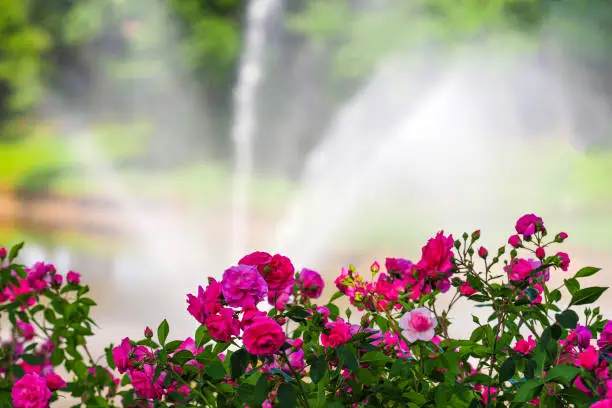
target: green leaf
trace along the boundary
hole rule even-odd
[[[580,290],[580,286],[579,282],[576,279],[572,278],[570,279],[565,279],[564,282],[566,287],[570,293],[570,294],[575,295],[573,294]]]
[[[294,387],[288,383],[284,383],[279,386],[278,392],[279,406],[285,408],[292,408],[296,407],[297,403],[297,396]]]
[[[576,305],[583,305],[590,304],[596,301],[608,288],[606,287],[588,287],[580,290],[573,294],[572,299],[569,306]]]
[[[323,378],[327,370],[328,366],[324,356],[316,356],[311,363],[310,374],[311,380],[316,384]]]
[[[241,376],[245,371],[249,363],[250,357],[248,352],[244,349],[239,349],[231,355],[230,359],[231,375],[233,380]]]
[[[504,382],[510,379],[514,376],[516,368],[515,363],[513,359],[508,358],[507,360],[502,363],[499,373],[500,381]]]
[[[593,267],[588,266],[581,269],[574,275],[574,278],[578,278],[591,276],[595,274],[601,270],[601,268]]]
[[[9,263],[16,259],[19,254],[19,253],[24,246],[24,242],[23,241],[11,247],[10,251],[9,252],[8,259]]]
[[[166,340],[169,333],[169,325],[166,319],[164,319],[157,329],[157,335],[160,345],[164,345]]]
[[[292,307],[288,310],[287,315],[290,319],[295,321],[299,323],[305,321],[310,315],[310,314],[307,310],[302,307],[297,306],[293,306],[295,307]]]
[[[557,365],[548,371],[545,378],[546,381],[550,381],[556,379],[561,379],[565,383],[570,383],[578,374],[581,370],[581,368],[573,366],[567,365]]]
[[[530,379],[534,377],[535,369],[537,368],[537,364],[535,360],[531,359],[529,360],[528,360],[526,364],[524,373],[526,379]]]
[[[377,382],[378,378],[372,374],[372,372],[367,368],[357,368],[359,369],[355,370],[355,374],[357,378],[360,382],[361,383],[365,385],[371,385]]]
[[[371,351],[366,353],[362,356],[360,360],[363,362],[387,362],[392,360],[392,358],[379,351]]]
[[[345,295],[337,290],[331,297],[328,303],[331,303]]]
[[[194,357],[191,351],[187,350],[179,350],[171,359],[172,361],[180,365],[182,365],[189,361],[193,360],[195,358]]]
[[[218,380],[225,378],[226,373],[224,368],[222,364],[216,363],[218,364],[214,364],[206,366],[205,370],[208,375],[212,378]]]
[[[28,364],[31,365],[42,365],[43,363],[43,359],[38,356],[30,354],[25,354],[20,357]]]
[[[539,379],[533,379],[525,382],[519,389],[516,393],[513,400],[515,402],[526,402],[531,401],[534,397],[539,387],[543,386]]]
[[[556,321],[563,327],[567,329],[575,329],[577,324],[579,320],[577,313],[572,310],[566,310],[561,313],[555,315]]]
[[[549,300],[554,303],[555,302],[559,302],[557,301],[561,300],[562,296],[561,292],[557,289],[556,289],[549,293]]]
[[[209,341],[210,341],[211,337],[208,335],[208,331],[205,325],[201,325],[196,331],[195,335],[195,339],[196,347],[199,348],[201,347]]]

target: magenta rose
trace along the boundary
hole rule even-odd
[[[240,322],[233,317],[233,310],[226,308],[222,308],[217,314],[209,315],[206,319],[205,324],[210,334],[214,339],[225,342],[230,342],[233,336],[237,336],[240,331]]]
[[[45,375],[47,387],[52,391],[63,389],[67,385],[65,381],[58,375],[52,372],[50,372]]]
[[[515,281],[522,281],[526,279],[531,274],[534,269],[534,265],[530,261],[523,259],[515,258],[512,263],[504,267],[504,269],[508,274],[510,280]]]
[[[321,344],[325,347],[338,347],[346,343],[350,340],[352,336],[351,331],[351,326],[340,318],[334,322],[329,322],[326,326],[329,332],[321,334]]]
[[[155,367],[146,363],[142,368],[142,372],[141,370],[132,369],[129,373],[129,376],[135,391],[140,397],[158,400],[164,395],[163,386],[163,380],[167,374],[162,372],[154,383],[155,375]]]
[[[37,374],[26,374],[14,384],[11,393],[14,408],[47,408],[50,399],[52,395],[44,378]]]
[[[447,238],[442,231],[437,233],[436,237],[429,239],[426,245],[422,249],[422,259],[417,263],[418,268],[423,269],[431,270],[444,273],[450,271],[453,266],[451,260],[453,255],[452,250],[454,242],[451,234]]]
[[[386,258],[385,266],[388,273],[395,276],[402,278],[405,276],[407,270],[409,270],[413,267],[413,263],[408,260],[400,258]]]
[[[244,330],[243,337],[243,342],[246,349],[249,353],[256,355],[272,355],[279,351],[286,339],[283,329],[276,321],[268,317],[258,317]]]
[[[130,340],[126,336],[122,341],[120,345],[113,348],[112,350],[112,354],[114,362],[118,370],[121,374],[125,373],[130,366],[130,354],[135,348],[130,344]]]
[[[221,305],[219,302],[219,298],[221,294],[221,286],[214,278],[209,278],[209,284],[204,291],[201,285],[198,288],[198,295],[187,294],[188,311],[195,319],[203,325],[208,315],[217,313],[221,309]]]
[[[66,276],[66,278],[67,282],[75,285],[79,285],[81,275],[78,273],[73,271],[69,271]]]
[[[20,321],[17,321],[17,326],[18,330],[22,337],[26,340],[30,340],[34,338],[35,332],[34,328],[31,324]]]
[[[234,307],[246,308],[255,306],[266,296],[268,289],[267,283],[260,274],[256,266],[248,265],[240,265],[229,268],[224,272],[221,284],[223,295],[229,306]]]
[[[320,274],[316,271],[305,268],[303,268],[300,273],[298,277],[298,281],[301,291],[302,296],[314,299],[318,298],[321,296],[324,286],[324,282]]]
[[[257,266],[259,271],[263,276],[264,271],[264,267],[270,263],[272,259],[272,257],[269,253],[260,251],[256,251],[243,257],[243,258],[239,260],[238,265],[248,265]]]
[[[524,236],[530,236],[534,234],[539,231],[543,231],[543,220],[539,217],[534,214],[525,214],[517,220],[515,227],[518,234],[522,234]]]
[[[509,237],[508,242],[513,248],[518,248],[521,244],[521,240],[519,236],[520,235],[511,235],[513,236]]]
[[[597,339],[597,344],[600,349],[604,349],[610,346],[612,346],[612,321],[608,321],[605,325],[601,334],[600,335],[598,341]]]
[[[559,252],[555,255],[560,259],[561,266],[560,264],[562,270],[565,271],[567,271],[570,263],[570,259],[568,254],[564,252]]]
[[[248,326],[253,323],[254,320],[260,317],[267,317],[266,313],[255,308],[247,308],[243,310],[243,316],[241,322],[241,327],[244,329]]]

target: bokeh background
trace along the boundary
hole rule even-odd
[[[0,242],[7,246],[25,239],[24,263],[45,260],[82,273],[99,305],[94,314],[100,326],[95,342],[97,347],[125,336],[139,336],[146,325],[154,326],[167,317],[176,336],[188,336],[196,325],[185,312],[185,296],[252,250],[279,252],[291,257],[297,266],[320,270],[330,287],[342,265],[353,264],[363,269],[388,255],[418,260],[424,241],[441,229],[456,235],[481,228],[484,243],[491,251],[505,243],[521,213],[534,212],[543,217],[550,232],[566,231],[570,237],[562,247],[572,257],[571,271],[587,265],[604,267],[596,282],[609,285],[612,266],[612,3],[602,0],[208,0],[0,0]],[[465,306],[456,319],[472,321]],[[606,294],[604,304],[612,304],[612,294]]]

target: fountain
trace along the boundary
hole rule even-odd
[[[257,130],[257,90],[264,71],[266,42],[265,32],[269,18],[279,9],[282,4],[280,0],[252,0],[248,2],[246,21],[246,33],[244,39],[244,44],[238,72],[238,78],[234,94],[235,99],[232,138],[235,148],[233,182],[232,231],[232,242],[231,255],[234,260],[240,259],[247,249],[248,241],[249,211],[249,191],[253,168],[254,155],[253,140]]]

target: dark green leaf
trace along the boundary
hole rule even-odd
[[[560,325],[556,324],[555,324],[551,326],[551,335],[552,339],[557,340],[558,340],[561,338],[562,334],[562,329]]]
[[[535,396],[538,390],[542,385],[541,381],[538,379],[533,379],[525,382],[519,389],[516,393],[514,397],[513,402],[527,402],[532,400]]]
[[[20,357],[28,364],[31,365],[42,365],[43,363],[43,359],[38,356],[30,354],[25,354]]]
[[[572,310],[566,310],[561,313],[555,315],[556,321],[563,327],[567,329],[575,329],[577,324],[579,320],[579,316]]]
[[[174,362],[180,365],[182,365],[189,361],[193,360],[195,358],[194,357],[191,351],[187,350],[180,350],[171,358],[172,362]]]
[[[226,374],[225,370],[223,366],[224,365],[217,363],[219,364],[214,364],[206,366],[205,369],[206,373],[212,378],[218,380],[225,378]]]
[[[505,361],[501,365],[499,373],[500,381],[504,382],[510,379],[514,376],[515,372],[516,369],[514,360],[509,358]]]
[[[581,269],[574,275],[574,278],[578,278],[591,276],[595,274],[601,270],[601,268],[593,267],[585,267]]]
[[[249,363],[249,358],[250,360],[249,353],[244,349],[239,349],[231,355],[230,359],[231,375],[233,379],[240,377],[245,371]]]
[[[310,374],[312,381],[316,384],[322,379],[326,372],[328,367],[324,356],[316,356],[311,363]]]
[[[608,288],[606,287],[591,287],[585,288],[580,290],[573,294],[572,299],[569,306],[576,305],[583,305],[590,304],[596,301]]]
[[[205,325],[201,325],[196,331],[195,335],[195,339],[196,347],[199,348],[203,346],[205,344],[211,339],[209,335],[208,336],[208,331]]]
[[[337,290],[331,297],[328,303],[331,303],[345,295]]]
[[[581,368],[573,366],[565,365],[557,365],[548,371],[545,378],[548,382],[555,379],[561,379],[564,383],[568,383],[572,381],[578,374],[581,370]]]
[[[279,386],[278,392],[278,396],[280,407],[285,408],[292,408],[296,407],[297,403],[297,397],[296,392],[294,388],[290,383],[284,383]]]
[[[537,364],[534,359],[529,359],[526,364],[524,373],[526,379],[530,379],[534,377],[535,370],[537,366]]]
[[[166,319],[164,319],[157,329],[157,335],[160,345],[164,345],[166,340],[169,333],[169,325]]]
[[[371,385],[375,383],[378,379],[372,373],[368,368],[357,368],[359,369],[355,370],[355,374],[357,378],[362,384],[367,385]]]

